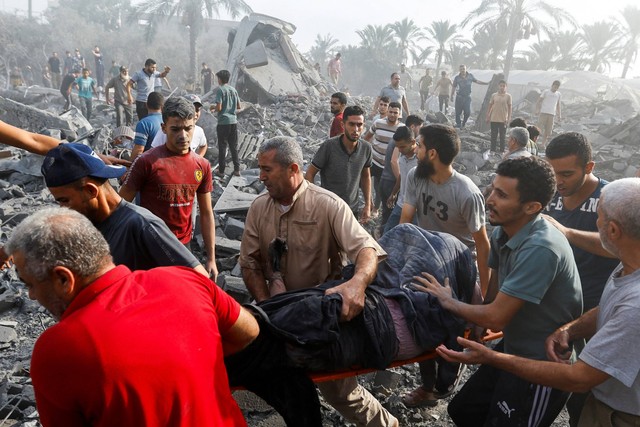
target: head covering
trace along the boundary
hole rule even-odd
[[[199,96],[194,94],[189,94],[184,96],[184,98],[188,100],[194,104],[199,104],[201,108],[202,106],[203,105]]]
[[[44,176],[47,187],[55,187],[67,185],[84,177],[107,178],[117,178],[125,174],[126,168],[122,166],[118,166],[106,165],[91,148],[83,144],[77,143],[64,143],[49,151],[45,157],[41,170],[43,176]]]
[[[113,138],[124,137],[130,138],[131,140],[135,139],[135,133],[133,129],[131,127],[127,126],[121,126],[117,128],[116,128],[113,133]]]

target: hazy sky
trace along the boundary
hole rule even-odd
[[[392,2],[388,0],[311,0],[303,2],[299,0],[244,0],[257,12],[273,16],[293,23],[298,28],[292,39],[304,53],[313,45],[317,34],[330,34],[342,44],[358,44],[360,38],[354,33],[368,24],[384,24],[394,22],[409,16],[420,26],[425,27],[435,20],[448,19],[457,24],[472,10],[479,4],[480,0],[451,0],[444,2],[417,0],[405,0],[401,2]],[[586,2],[582,0],[547,0],[549,3],[560,6],[573,15],[580,24],[589,23],[613,17],[621,19],[620,11],[628,4],[633,4],[637,0],[611,0],[595,2]],[[0,8],[10,12],[27,9],[28,0],[0,0]],[[34,11],[40,11],[47,7],[47,0],[33,0]],[[429,5],[441,4],[445,7],[435,8]]]

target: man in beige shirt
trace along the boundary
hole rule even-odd
[[[501,80],[498,85],[498,91],[492,95],[486,117],[486,121],[491,125],[491,150],[496,152],[497,148],[497,140],[499,134],[500,148],[500,153],[504,152],[505,148],[505,138],[507,123],[511,122],[512,106],[512,98],[510,94],[506,92],[507,84],[505,80]]]
[[[275,137],[264,143],[260,148],[258,155],[261,180],[269,192],[260,196],[254,201],[248,212],[241,247],[240,264],[246,286],[258,303],[284,290],[292,290],[312,287],[330,280],[339,278],[345,257],[355,262],[355,272],[352,278],[340,285],[325,291],[329,293],[340,293],[343,299],[342,320],[350,320],[361,312],[364,306],[365,290],[375,277],[378,262],[387,255],[358,222],[345,202],[334,194],[306,181],[302,171],[303,156],[299,145],[295,140],[285,137]],[[397,426],[398,422],[368,391],[358,384],[356,376],[318,385],[326,400],[351,422],[361,425],[376,426]],[[279,275],[274,275],[269,256],[269,244],[277,237],[286,241],[288,250],[281,256]]]

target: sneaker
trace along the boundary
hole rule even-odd
[[[240,171],[238,170],[234,170],[233,175],[234,176],[240,176]]]
[[[433,407],[437,405],[438,398],[435,396],[434,392],[427,391],[421,386],[402,397],[402,401],[405,406],[410,408],[417,407],[422,407],[424,406]]]
[[[218,170],[216,172],[215,170],[215,175],[221,178],[224,178],[225,175],[224,172],[222,172]]]

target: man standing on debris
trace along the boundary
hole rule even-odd
[[[450,93],[453,88],[453,83],[447,75],[446,71],[441,71],[441,77],[436,84],[434,88],[433,94],[438,95],[439,103],[439,111],[444,114],[448,114],[448,105],[450,97]]]
[[[389,105],[386,118],[377,120],[372,125],[362,138],[372,144],[373,162],[371,168],[371,175],[374,180],[375,199],[373,205],[372,216],[377,216],[382,201],[380,189],[380,185],[382,174],[385,164],[385,158],[388,146],[397,128],[405,125],[399,120],[401,113],[401,107],[399,103],[391,101]]]
[[[406,68],[405,64],[401,64],[400,67],[400,71],[399,76],[400,74],[401,81],[405,82],[405,89],[408,91],[413,89],[413,80],[411,75],[406,69]]]
[[[567,228],[581,232],[597,233],[597,208],[601,202],[601,192],[609,182],[594,176],[593,171],[595,164],[592,158],[591,145],[585,136],[576,132],[562,133],[550,141],[546,150],[546,158],[553,167],[557,183],[556,193],[544,211],[561,230],[566,232]],[[598,306],[605,285],[609,276],[619,262],[615,259],[594,254],[572,244],[572,248],[580,276],[583,295],[584,313]],[[571,427],[577,427],[587,394],[574,393],[567,404]],[[578,351],[583,347],[577,346]]]
[[[329,133],[329,137],[332,138],[341,134],[344,132],[343,119],[343,112],[346,107],[347,101],[347,95],[341,92],[337,92],[331,95],[330,102],[330,110],[334,117],[332,121]]]
[[[109,178],[118,178],[126,172],[125,167],[108,166],[86,145],[73,143],[66,143],[52,149],[46,156],[43,162],[42,171],[46,184],[54,198],[61,206],[67,207],[79,212],[88,218],[104,236],[110,247],[110,251],[116,264],[123,264],[132,270],[145,270],[162,266],[183,266],[192,268],[208,277],[208,273],[191,253],[177,239],[162,220],[154,215],[146,209],[123,200],[109,183]]]
[[[119,75],[110,79],[110,80],[105,87],[105,100],[108,105],[110,102],[109,91],[112,87],[114,90],[114,104],[116,112],[116,126],[119,127],[124,125],[131,126],[133,122],[133,107],[128,96],[128,83],[130,79],[129,77],[128,70],[125,66],[121,66],[119,70]]]
[[[378,110],[378,105],[383,97],[388,97],[391,102],[396,102],[400,104],[400,117],[405,117],[410,114],[406,96],[406,92],[404,87],[400,86],[400,75],[394,71],[391,76],[391,81],[390,85],[386,86],[381,89],[380,93],[375,102],[371,116],[374,116]]]
[[[355,216],[359,218],[361,223],[365,223],[369,220],[371,208],[371,179],[370,170],[372,159],[372,152],[371,145],[359,140],[364,128],[364,110],[358,106],[349,106],[341,114],[344,126],[344,132],[327,140],[320,146],[306,172],[305,179],[312,183],[317,173],[321,173],[321,186],[337,195],[349,205]],[[364,208],[360,211],[358,191],[361,187],[364,200]]]
[[[489,83],[478,80],[470,73],[468,73],[465,65],[460,65],[459,70],[459,74],[454,78],[451,93],[451,101],[454,101],[454,96],[457,93],[454,106],[455,110],[455,114],[456,128],[464,129],[467,121],[471,113],[471,96],[472,84],[475,83],[483,85],[488,85]],[[462,114],[465,116],[461,118]]]
[[[234,169],[233,176],[240,176],[240,163],[239,163],[237,142],[238,138],[237,129],[237,120],[236,111],[241,109],[240,100],[236,89],[228,84],[230,77],[230,72],[227,70],[221,70],[216,73],[219,86],[215,99],[214,108],[217,113],[218,123],[216,128],[219,150],[218,169],[215,174],[223,178],[226,164],[227,145],[231,154]]]
[[[491,98],[486,116],[486,121],[491,125],[491,151],[497,152],[497,142],[499,134],[500,148],[499,153],[503,153],[505,149],[505,137],[507,124],[511,121],[512,107],[512,98],[510,94],[506,92],[507,84],[505,80],[500,80],[498,87],[498,92],[494,93]]]
[[[260,147],[258,158],[261,174],[260,178],[269,192],[261,195],[251,205],[247,217],[241,247],[240,263],[246,287],[257,301],[263,301],[282,291],[308,288],[340,277],[344,256],[355,262],[355,274],[351,279],[325,292],[329,294],[338,293],[342,296],[342,318],[349,321],[362,311],[364,302],[364,291],[374,278],[377,270],[377,262],[386,255],[372,237],[358,223],[347,204],[336,195],[305,180],[302,172],[303,156],[299,145],[295,140],[285,137],[276,137],[267,141]],[[398,422],[368,391],[358,384],[356,376],[318,385],[326,400],[350,421],[359,425],[376,426],[397,426]],[[277,237],[286,241],[287,251],[280,259],[273,260],[269,253],[269,246]],[[273,261],[279,262],[282,280],[275,280]]]
[[[141,120],[148,115],[147,104],[147,100],[149,96],[154,90],[155,81],[157,77],[165,78],[172,68],[165,66],[163,72],[158,72],[156,69],[156,61],[150,58],[145,61],[144,68],[134,73],[129,80],[128,89],[128,99],[129,103],[133,103],[133,99],[131,94],[131,90],[135,83],[136,89],[136,97],[135,101],[138,120]]]
[[[241,351],[255,339],[259,331],[257,323],[251,315],[210,280],[188,269],[171,267],[132,272],[125,266],[115,266],[107,242],[85,217],[67,208],[44,209],[24,220],[14,231],[6,247],[14,257],[16,268],[32,299],[36,300],[59,321],[43,332],[34,346],[30,369],[40,421],[46,427],[62,427],[86,425],[105,426],[247,426],[241,412],[230,392],[223,357]]]
[[[162,219],[181,242],[189,249],[192,238],[193,224],[191,217],[194,199],[198,201],[202,234],[206,256],[205,269],[215,281],[218,272],[215,260],[215,223],[211,201],[212,182],[211,167],[208,161],[190,150],[190,142],[193,135],[195,110],[192,103],[181,97],[172,97],[167,100],[162,111],[162,130],[167,136],[166,144],[153,149],[135,159],[120,191],[120,195],[127,201],[132,201],[138,191],[140,194],[140,204]]]
[[[640,302],[638,289],[640,257],[637,249],[640,244],[640,223],[638,213],[640,209],[640,180],[636,178],[625,178],[613,182],[603,188],[598,207],[598,226],[600,238],[593,241],[620,258],[621,262],[607,281],[599,306],[589,311],[578,319],[559,328],[546,339],[546,354],[551,361],[534,361],[520,357],[492,352],[485,347],[465,340],[459,340],[467,349],[462,353],[439,348],[438,352],[445,357],[465,363],[489,365],[518,376],[528,381],[572,392],[585,393],[590,391],[582,412],[580,426],[640,426],[640,383],[638,379],[639,359],[636,352],[632,350],[633,344],[640,340]],[[571,343],[590,338],[576,363],[569,363]]]
[[[433,80],[432,76],[430,74],[430,70],[428,67],[425,71],[425,75],[421,77],[418,84],[419,86],[419,91],[421,99],[421,105],[420,109],[424,111],[426,99],[428,99],[430,90]]]
[[[202,68],[200,73],[203,86],[203,95],[205,95],[211,91],[213,78],[213,72],[204,61],[202,64]]]
[[[61,62],[57,52],[54,51],[51,56],[48,60],[49,69],[51,73],[52,77],[52,88],[60,88],[61,82]]]
[[[418,225],[426,230],[443,232],[451,234],[468,246],[477,259],[479,278],[482,295],[486,294],[489,283],[489,268],[487,263],[490,247],[485,225],[485,210],[484,199],[480,190],[469,178],[455,171],[452,164],[460,149],[460,140],[454,128],[440,123],[421,127],[417,139],[417,166],[409,171],[400,220],[400,223],[412,223],[417,214]],[[420,362],[421,377],[423,384],[404,397],[403,401],[409,406],[429,405],[450,394],[457,378],[458,366],[443,364],[436,365],[434,361]]]
[[[133,161],[141,154],[145,151],[149,150],[155,137],[161,130],[163,121],[162,110],[164,103],[164,98],[162,94],[157,92],[152,92],[149,96],[146,103],[148,111],[148,115],[137,123],[135,129],[136,135],[134,141],[134,146],[131,153],[131,161]]]
[[[341,77],[342,72],[341,69],[341,53],[337,53],[334,58],[329,61],[327,67],[327,73],[330,78],[330,80],[333,84],[337,86]]]
[[[557,115],[558,122],[561,121],[561,94],[558,90],[560,86],[561,82],[557,80],[552,83],[551,88],[543,91],[536,105],[536,114],[539,115],[538,125],[543,132],[541,147],[543,151],[552,133],[555,119]]]
[[[97,98],[98,95],[96,91],[96,83],[94,79],[89,76],[89,69],[83,68],[81,77],[76,78],[74,84],[78,89],[78,95],[80,100],[81,108],[83,114],[87,120],[91,120],[92,110],[92,101],[94,94]]]
[[[74,69],[74,63],[73,58],[71,52],[67,50],[65,53],[64,64],[64,68],[63,72],[65,75],[71,73]],[[79,69],[74,71],[80,71],[80,69]]]
[[[504,338],[499,349],[506,354],[546,361],[545,341],[557,328],[578,318],[582,309],[582,297],[578,273],[569,244],[556,229],[541,217],[540,213],[551,199],[555,190],[554,171],[546,161],[537,157],[504,160],[498,167],[493,190],[487,201],[490,223],[496,227],[492,235],[489,263],[491,270],[490,287],[483,305],[473,305],[462,303],[453,297],[447,279],[441,285],[432,275],[425,273],[415,277],[417,290],[427,291],[436,297],[443,308],[464,319],[480,326],[504,332]],[[470,378],[449,404],[448,411],[456,426],[498,425],[534,425],[542,427],[551,425],[570,395],[561,390],[539,385],[536,378],[521,379],[505,371],[483,364]]]
[[[529,134],[527,129],[523,127],[515,127],[510,129],[509,134],[509,139],[507,145],[507,152],[504,154],[503,159],[513,159],[521,157],[530,157],[532,154],[527,150],[527,146],[529,142]]]
[[[72,71],[65,75],[60,86],[60,92],[65,100],[65,103],[63,107],[63,111],[69,110],[72,103],[72,89],[79,74],[79,73]]]
[[[201,127],[196,124],[194,127],[194,131],[190,146],[191,150],[203,158],[207,151],[208,145],[205,133],[202,127]],[[184,98],[193,103],[195,111],[194,123],[197,123],[201,115],[202,107],[202,103],[200,97],[194,94],[184,95]],[[166,144],[167,136],[162,132],[157,132],[151,144],[151,149]]]

